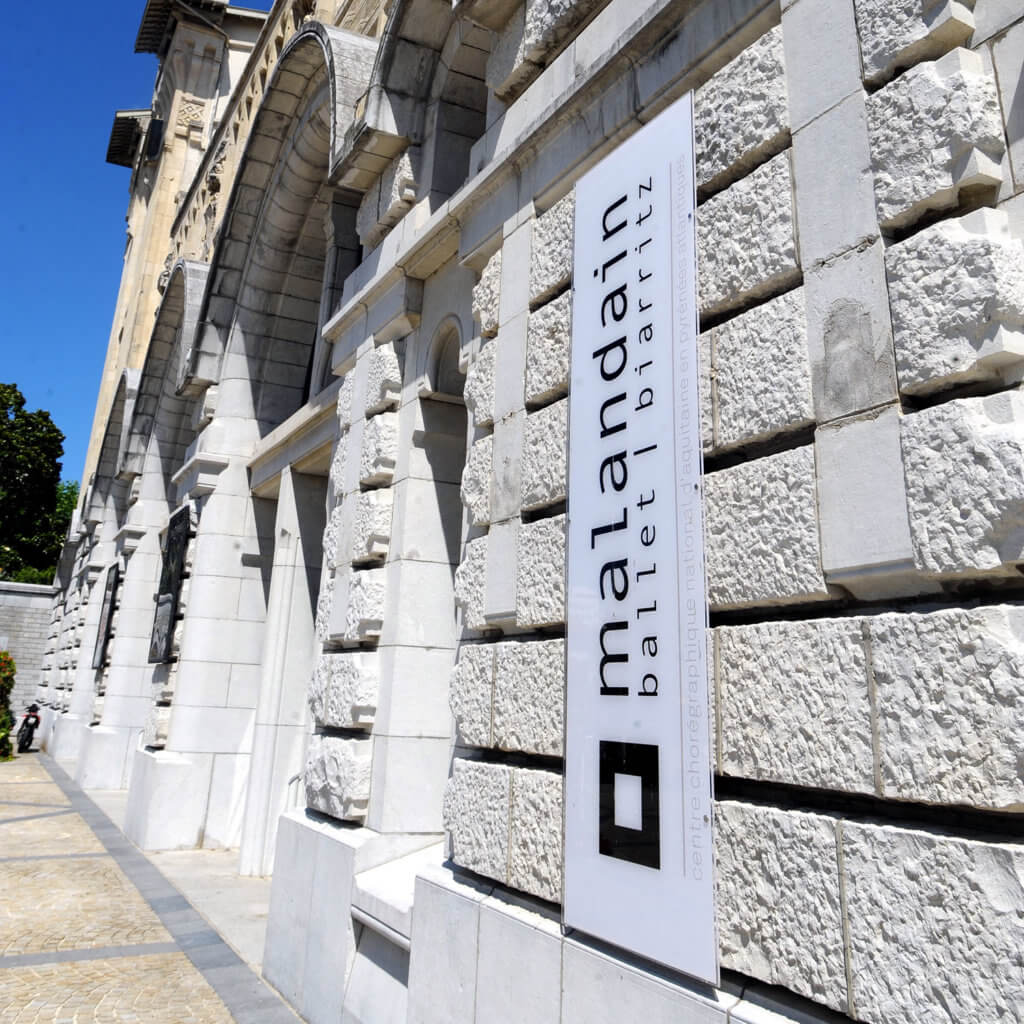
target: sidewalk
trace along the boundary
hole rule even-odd
[[[125,838],[116,824],[45,754],[29,754],[0,765],[0,1023],[128,1021],[150,1024],[295,1024],[297,1017],[245,962],[258,963],[261,940],[251,923],[233,937],[244,959],[223,938],[233,916],[252,919],[253,914],[232,914],[232,899],[250,880],[233,878],[228,855],[210,851],[157,855],[149,860]],[[193,903],[167,879],[177,877]],[[252,881],[254,898],[261,898],[260,882]],[[192,905],[202,905],[209,922]]]

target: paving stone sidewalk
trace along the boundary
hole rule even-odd
[[[91,1021],[150,1024],[296,1024],[296,1016],[112,822],[46,754],[29,754],[0,765],[0,1024],[84,1024]]]

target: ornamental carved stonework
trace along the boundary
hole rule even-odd
[[[202,124],[205,105],[202,101],[186,100],[182,100],[178,109],[177,126],[186,128],[194,124]]]

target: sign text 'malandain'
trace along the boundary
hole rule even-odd
[[[695,281],[692,104],[685,96],[577,182],[570,406],[566,770],[565,923],[707,981],[719,979],[714,918],[701,468]]]

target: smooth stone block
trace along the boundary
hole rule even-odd
[[[877,241],[848,252],[827,263],[810,269],[805,279],[808,348],[812,374],[812,386],[817,422],[821,423],[895,401],[897,397],[897,381],[888,295],[886,286],[883,243]]]
[[[900,433],[901,416],[897,407],[891,406],[880,411],[827,424],[816,430],[815,444],[823,571],[830,582],[841,583],[857,596],[871,598],[876,576],[912,570],[914,557],[909,526]]]
[[[874,201],[871,153],[869,149],[867,112],[863,93],[859,89],[795,133],[793,140],[793,170],[801,259],[806,269],[876,239],[879,233]]]

